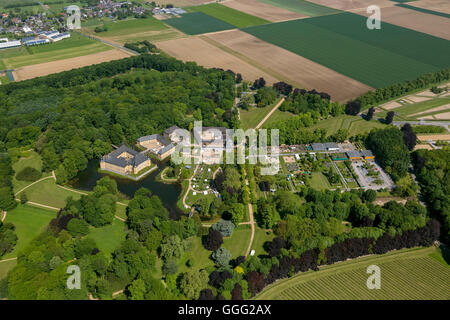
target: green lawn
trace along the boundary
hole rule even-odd
[[[35,184],[24,191],[27,196],[29,201],[58,208],[62,208],[65,207],[67,197],[71,196],[74,199],[79,199],[81,196],[81,194],[64,189],[59,187],[53,179],[47,179]]]
[[[9,260],[11,261],[6,261],[4,262],[0,261],[0,280],[6,277],[7,273],[17,265],[17,260]]]
[[[65,59],[77,57],[105,51],[114,49],[112,47],[80,35],[73,33],[72,34],[71,38],[54,43],[30,47],[28,50],[24,47],[8,49],[0,52],[0,59],[2,59],[7,68],[17,68],[30,65]]]
[[[450,299],[449,281],[450,277],[450,268],[428,255],[437,249],[433,247],[421,249],[405,249],[388,253],[384,255],[373,255],[322,267],[318,272],[310,271],[299,274],[291,278],[278,281],[264,290],[256,299],[285,300],[334,299],[339,300],[345,299],[356,300],[377,300],[382,299],[393,300],[412,299],[427,300],[439,299],[446,300]],[[366,270],[369,265],[376,265],[380,267],[381,273],[381,290],[369,290],[366,285],[368,277]]]
[[[365,26],[367,18],[348,12],[306,19],[302,19],[245,28],[243,30],[261,39],[309,59],[375,88],[382,87],[408,80],[414,79],[423,74],[440,70],[450,66],[450,41],[397,26],[384,22],[382,29],[374,31],[360,26]]]
[[[223,21],[240,28],[263,24],[270,23],[270,22],[264,19],[250,15],[246,13],[225,6],[215,3],[203,5],[184,8],[190,12],[202,12],[208,15]]]
[[[95,240],[100,251],[104,252],[107,256],[111,254],[120,244],[124,240],[126,236],[125,227],[126,227],[125,223],[117,219],[114,219],[111,225],[105,226],[100,228],[96,228],[90,227],[90,233],[86,236]]]
[[[309,128],[309,130],[321,129],[325,129],[328,135],[331,135],[335,133],[340,129],[348,129],[351,136],[357,135],[371,130],[374,128],[382,128],[386,126],[386,125],[376,120],[367,121],[358,116],[340,115],[341,116],[334,117],[319,121],[319,122]]]
[[[302,0],[258,0],[264,3],[279,7],[284,9],[302,14],[312,17],[325,15],[339,13],[340,11],[335,9],[313,3],[308,1]]]
[[[293,113],[286,111],[281,111],[278,109],[271,115],[269,119],[267,119],[263,126],[263,128],[267,128],[268,127],[275,122],[287,120],[295,116]]]
[[[312,172],[311,175],[311,180],[309,180],[310,184],[311,187],[317,190],[323,190],[331,188],[326,177],[320,172]]]
[[[194,35],[227,30],[237,28],[233,25],[228,23],[210,16],[202,12],[193,12],[184,14],[179,18],[172,18],[163,21],[166,23],[186,34],[190,35]]]
[[[111,37],[132,35],[138,33],[152,31],[158,31],[163,30],[168,28],[163,22],[152,17],[144,19],[131,19],[115,21],[108,21],[103,24],[107,27],[108,31],[97,33],[98,36],[105,37]],[[96,28],[93,27],[89,27],[92,31]]]
[[[26,167],[31,167],[36,169],[41,172],[42,168],[42,162],[41,158],[37,152],[33,151],[27,151],[27,156],[19,158],[19,160],[13,164],[13,168],[16,174]],[[15,192],[17,192],[23,188],[32,182],[26,181],[20,181],[15,179],[15,176],[12,181]],[[50,175],[50,173],[46,173],[41,176],[45,177]]]
[[[248,247],[250,240],[251,234],[251,230],[250,225],[239,225],[234,231],[232,237],[224,238],[223,246],[231,252],[233,259],[239,256],[244,256]]]
[[[255,128],[273,108],[279,101],[279,98],[273,103],[261,108],[254,106],[249,108],[249,110],[239,109],[241,125],[242,129]],[[267,121],[269,121],[276,114],[274,113]]]
[[[264,249],[264,243],[270,241],[274,238],[274,236],[273,232],[269,232],[262,229],[256,226],[255,230],[255,234],[251,250],[255,250],[255,256],[262,255],[267,255],[267,253]]]
[[[16,208],[8,212],[5,222],[13,223],[16,228],[16,233],[18,237],[18,241],[14,251],[2,257],[2,259],[12,258],[17,256],[18,252],[28,245],[32,239],[39,235],[56,215],[56,211],[47,210],[42,208],[38,208],[28,205],[19,205]]]

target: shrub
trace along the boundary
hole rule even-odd
[[[74,218],[69,221],[67,225],[67,231],[74,237],[81,235],[83,236],[88,234],[89,232],[89,226],[87,222],[81,219]]]
[[[232,236],[235,226],[231,221],[227,220],[220,219],[216,224],[212,225],[211,229],[219,231],[222,235],[224,237],[228,237]]]
[[[41,172],[34,168],[30,167],[26,167],[16,174],[16,179],[22,181],[26,181],[33,182],[41,178],[42,174]]]
[[[225,248],[220,248],[214,252],[213,253],[211,256],[211,257],[215,263],[219,266],[224,267],[228,266],[232,255],[231,255],[230,251]]]

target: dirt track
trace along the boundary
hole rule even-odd
[[[292,80],[293,84],[310,89],[314,89],[329,93],[334,101],[346,101],[371,90],[371,87],[354,80],[314,62],[291,52],[261,40],[249,34],[239,30],[232,30],[232,31],[208,35],[207,37],[240,53],[266,67]]]
[[[121,50],[116,49],[107,51],[74,58],[55,61],[45,63],[22,67],[14,71],[13,74],[15,81],[21,81],[60,72],[83,67],[104,62],[121,59],[132,55],[131,53]]]

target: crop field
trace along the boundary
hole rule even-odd
[[[295,86],[327,92],[333,101],[347,101],[364,93],[372,89],[372,88],[333,70],[332,70],[292,52],[260,39],[240,30],[231,30],[231,31],[207,35],[205,38],[211,39],[223,46],[222,50],[231,50],[242,59],[248,60],[248,61],[262,70],[285,82],[289,83]]]
[[[405,299],[431,300],[438,299],[446,300],[450,299],[450,267],[432,256],[437,249],[433,248],[405,249],[381,255],[364,257],[323,267],[317,272],[310,271],[296,275],[292,278],[278,281],[264,290],[264,291],[255,298],[262,300],[292,300],[327,299],[339,300],[348,299],[352,300]],[[373,264],[379,266],[381,271],[381,290],[369,290],[365,284],[369,276],[366,272],[368,266]]]
[[[202,12],[210,16],[218,19],[240,28],[263,24],[270,23],[269,21],[258,17],[253,16],[248,14],[216,3],[215,3],[185,8],[183,9],[193,12]]]
[[[394,3],[388,0],[307,0],[310,2],[339,10],[352,10],[360,8],[366,8],[370,5],[376,5],[380,7],[392,6]]]
[[[416,78],[420,75],[449,67],[450,43],[449,41],[386,23],[383,23],[383,28],[374,32],[365,27],[366,19],[361,16],[347,12],[338,14],[251,27],[243,30],[263,40],[281,47],[375,88],[387,86],[396,83]]]
[[[405,4],[398,4],[397,6],[417,11],[424,13],[435,15],[447,18],[450,18],[450,14],[445,13],[443,12],[431,10],[423,8],[417,7],[411,5]]]
[[[197,37],[191,37],[159,42],[157,47],[164,51],[168,54],[183,61],[193,61],[202,66],[210,68],[213,67],[221,68],[226,70],[229,69],[241,73],[245,80],[253,81],[260,77],[264,77],[267,83],[271,84],[275,82],[278,82],[276,78],[228,52],[225,51]]]
[[[181,33],[168,26],[161,21],[152,17],[144,19],[130,19],[118,21],[112,21],[108,19],[101,20],[97,19],[88,20],[83,26],[83,31],[98,38],[102,38],[121,44],[132,41],[143,41],[141,40],[155,41],[167,39],[172,39],[181,36]],[[96,33],[95,28],[100,26],[101,27],[106,26],[107,31]]]
[[[82,56],[106,51],[114,49],[112,47],[88,38],[72,33],[71,38],[63,40],[59,42],[26,48],[23,47],[8,49],[0,51],[0,60],[2,60],[6,68],[15,68],[54,61]]]
[[[393,109],[397,118],[404,119],[412,120],[422,118],[431,115],[435,115],[441,113],[450,112],[450,97],[443,97],[441,98],[437,98],[412,104],[404,104],[403,106]],[[376,114],[380,117],[385,117],[387,112],[384,111]]]
[[[445,13],[450,14],[450,3],[446,0],[418,0],[407,4],[409,4],[409,5],[420,8],[424,8],[430,10],[441,12]],[[406,2],[410,2],[408,1],[403,1]]]
[[[290,11],[277,6],[275,6],[256,0],[231,0],[223,3],[223,5],[254,16],[260,17],[260,18],[274,22],[285,21],[295,19],[304,18],[308,16],[299,13]]]
[[[228,23],[210,16],[202,12],[193,12],[184,14],[179,18],[172,18],[163,21],[166,23],[186,34],[193,35],[220,31],[232,29],[236,28],[236,27]]]
[[[338,13],[340,11],[335,9],[313,3],[308,1],[302,0],[259,0],[259,1],[291,11],[306,15],[310,17],[332,14]]]
[[[42,232],[52,219],[56,217],[56,211],[48,210],[27,205],[20,205],[7,213],[5,222],[13,223],[16,229],[16,233],[18,237],[18,241],[14,250],[14,251],[2,257],[2,259],[6,259],[14,257],[25,247],[29,244],[29,242]]]
[[[409,29],[421,32],[448,40],[450,40],[450,34],[448,30],[450,30],[450,19],[441,16],[433,15],[397,6],[387,7],[382,9],[382,26],[384,21],[385,22]],[[366,17],[370,16],[366,13],[366,9],[362,9],[353,12]]]

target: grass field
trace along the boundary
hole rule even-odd
[[[52,219],[56,217],[56,212],[54,211],[38,208],[27,205],[19,205],[18,207],[8,212],[5,222],[13,223],[16,228],[16,233],[18,237],[18,241],[14,251],[2,257],[2,259],[6,259],[16,257],[19,252],[30,243],[30,241],[42,232]]]
[[[232,259],[236,258],[239,256],[244,256],[248,247],[251,235],[251,229],[249,225],[239,225],[234,231],[232,237],[224,238],[224,242],[222,246],[230,251],[232,255]]]
[[[264,123],[263,128],[267,128],[269,126],[273,123],[279,121],[287,120],[295,116],[293,113],[285,111],[280,111],[278,108]]]
[[[270,241],[274,238],[274,236],[273,232],[268,232],[256,226],[255,230],[255,234],[252,246],[252,250],[255,250],[255,256],[264,255],[268,254],[267,253],[264,249],[264,243]]]
[[[259,0],[259,1],[291,11],[303,14],[312,17],[325,15],[339,13],[340,11],[335,9],[323,6],[310,2],[303,0]]]
[[[13,164],[13,168],[16,174],[26,167],[31,167],[41,171],[42,167],[42,162],[41,158],[37,152],[33,151],[28,151],[28,156],[22,157],[16,162]],[[23,188],[32,182],[27,181],[23,181],[15,180],[15,175],[12,181],[15,192],[16,192]],[[46,173],[41,176],[45,177],[50,175],[50,173]]]
[[[334,299],[338,300],[347,299],[365,300],[370,299],[441,299],[446,300],[450,299],[450,268],[429,255],[437,250],[433,248],[406,249],[377,256],[370,256],[343,262],[328,266],[321,267],[319,272],[310,271],[296,275],[292,278],[278,281],[264,290],[264,291],[255,298],[263,300],[273,299],[277,300],[281,299],[285,300]],[[369,290],[365,284],[369,276],[366,272],[368,265],[376,265],[380,267],[381,273],[381,290]]]
[[[357,116],[343,115],[339,115],[341,116],[334,117],[320,121],[316,124],[308,128],[311,130],[320,129],[324,129],[327,131],[327,135],[331,135],[335,133],[340,129],[348,129],[350,132],[350,136],[358,135],[359,134],[370,131],[374,128],[382,128],[386,126],[386,125],[376,120],[367,121]]]
[[[117,219],[114,219],[111,225],[109,225],[99,228],[90,228],[90,233],[86,236],[95,240],[99,250],[103,252],[108,256],[117,248],[119,247],[120,243],[124,240],[126,236],[125,229],[125,223]]]
[[[15,260],[9,260],[11,261],[6,261],[4,262],[0,261],[0,280],[6,277],[7,273],[17,265],[17,261]]]
[[[6,68],[16,68],[53,61],[77,57],[109,50],[112,50],[113,48],[97,41],[72,33],[71,38],[55,43],[42,45],[28,48],[29,49],[23,47],[4,50],[0,52],[0,60],[2,60]]]
[[[391,110],[395,112],[396,119],[409,119],[414,120],[428,115],[437,114],[444,112],[449,112],[449,107],[445,110],[426,112],[428,110],[448,104],[450,104],[450,97],[443,97],[441,98],[436,98],[426,101],[416,103],[412,104],[406,104],[397,108]],[[382,112],[375,114],[380,117],[386,117],[387,110]],[[421,113],[420,115],[416,115],[417,113]]]
[[[215,3],[203,5],[184,8],[190,12],[202,12],[212,17],[216,18],[232,25],[240,28],[270,23],[270,22],[264,19],[250,15],[246,13],[225,6]]]
[[[381,30],[372,31],[365,27],[367,18],[347,12],[313,18],[296,20],[245,28],[243,30],[263,40],[293,52],[370,86],[378,88],[415,78],[422,74],[439,70],[450,66],[450,62],[446,57],[450,55],[450,41],[389,24],[384,22]]]
[[[35,184],[24,191],[26,194],[29,201],[34,202],[52,207],[61,208],[65,207],[66,199],[70,196],[74,199],[79,199],[81,196],[81,194],[74,192],[58,187],[53,179],[47,179]]]
[[[244,129],[255,128],[266,115],[270,112],[273,107],[274,106],[270,105],[262,108],[255,107],[257,106],[252,107],[248,110],[241,109],[239,110],[240,114],[241,124],[242,129]]]
[[[320,190],[330,189],[331,187],[326,177],[320,172],[312,172],[311,175],[310,185],[313,189]]]
[[[186,34],[193,35],[220,31],[237,28],[236,27],[228,23],[210,16],[202,12],[193,12],[184,14],[179,18],[172,18],[163,21],[166,23]]]

